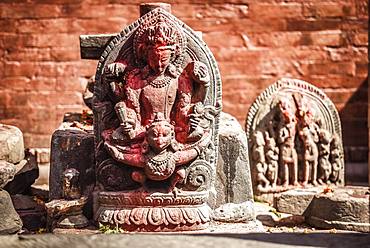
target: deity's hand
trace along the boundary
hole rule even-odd
[[[197,114],[191,114],[189,115],[190,129],[193,130],[194,130],[199,127],[199,125],[201,121],[201,117]]]
[[[126,65],[118,62],[116,62],[108,65],[105,69],[105,77],[108,79],[115,79],[122,76],[123,75],[126,68]]]
[[[194,61],[189,64],[190,68],[190,71],[192,76],[195,81],[202,84],[206,87],[208,87],[210,83],[210,77],[207,66],[202,62],[198,61]]]

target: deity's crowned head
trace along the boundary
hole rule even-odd
[[[147,64],[152,71],[157,74],[163,73],[168,68],[170,64],[174,62],[182,53],[184,49],[185,40],[184,35],[179,27],[178,27],[171,21],[167,20],[167,17],[163,15],[159,15],[154,22],[146,23],[144,22],[138,29],[134,38],[134,48],[136,59],[139,63]]]

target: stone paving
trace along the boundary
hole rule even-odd
[[[17,236],[0,236],[0,247],[25,247],[29,248],[34,247],[40,248],[47,247],[77,247],[81,248],[100,247],[113,247],[159,248],[168,247],[187,248],[200,247],[204,248],[227,247],[266,247],[270,248],[281,247],[305,247],[309,246],[314,247],[370,247],[370,235],[355,233],[343,233],[339,234],[321,233],[307,234],[285,233],[275,233],[271,234],[261,233],[240,234],[224,233],[218,234],[135,234],[103,235],[53,235],[49,234]]]

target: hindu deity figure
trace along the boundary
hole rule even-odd
[[[141,17],[122,31],[109,43],[98,64],[96,85],[94,89],[94,127],[97,143],[96,147],[97,181],[99,207],[95,216],[100,223],[115,223],[126,230],[155,231],[194,230],[203,229],[209,224],[210,212],[206,204],[213,180],[217,155],[216,153],[219,112],[221,108],[221,82],[218,69],[209,50],[202,40],[188,27],[167,11],[168,4],[141,4]]]
[[[115,110],[120,122],[120,126],[114,129],[106,130],[103,134],[104,139],[114,141],[119,144],[126,143],[140,142],[144,139],[146,126],[152,122],[156,113],[162,113],[165,119],[174,123],[177,140],[182,143],[198,140],[202,137],[203,132],[199,127],[200,118],[193,115],[195,104],[202,104],[208,87],[210,78],[207,66],[199,61],[192,61],[183,70],[179,64],[185,48],[186,40],[182,31],[174,24],[159,18],[156,22],[143,25],[137,30],[133,42],[136,65],[128,64],[124,61],[119,61],[109,64],[106,68],[105,74],[106,82],[110,85],[112,97],[115,101]]]
[[[120,123],[101,131],[105,147],[112,158],[119,163],[142,169],[131,172],[131,179],[145,187],[146,180],[157,181],[168,181],[170,185],[168,189],[173,190],[178,182],[183,180],[185,176],[185,171],[176,167],[190,162],[200,155],[198,147],[206,147],[211,141],[210,124],[216,114],[215,107],[203,104],[210,82],[210,76],[207,66],[199,61],[191,61],[184,65],[183,58],[186,46],[186,38],[182,30],[175,23],[171,22],[163,15],[159,15],[155,20],[141,24],[133,36],[133,55],[128,58],[124,56],[120,57],[114,62],[106,65],[104,72],[104,82],[110,90],[110,97],[114,105],[114,111]]]
[[[297,131],[296,129],[297,121],[293,104],[291,100],[287,97],[282,96],[279,100],[278,106],[280,114],[280,122],[278,128],[278,135],[277,139],[278,141],[280,154],[279,155],[279,163],[283,170],[283,186],[288,186],[289,182],[293,185],[298,185],[298,160],[297,153],[295,147],[295,136]]]

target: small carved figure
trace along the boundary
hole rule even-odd
[[[290,181],[292,185],[298,185],[298,159],[297,154],[294,143],[296,132],[296,126],[297,122],[294,109],[293,108],[292,103],[288,97],[280,97],[278,105],[280,113],[280,121],[278,129],[278,141],[280,154],[279,155],[279,163],[283,170],[283,186],[287,187]]]
[[[266,188],[270,185],[270,181],[266,178],[267,166],[265,159],[265,150],[264,152],[265,141],[263,135],[263,133],[257,130],[254,134],[254,141],[252,149],[252,156],[256,166],[257,174],[258,187],[262,188]]]
[[[267,168],[267,177],[270,182],[272,187],[275,188],[277,183],[278,173],[279,150],[274,139],[275,138],[269,138],[269,136],[267,132],[266,134],[266,145],[265,149]]]
[[[318,180],[319,184],[330,183],[329,178],[332,172],[332,166],[329,160],[330,153],[330,149],[331,135],[327,130],[321,129],[319,135],[319,141],[320,139],[319,148],[319,165],[320,171],[319,169],[320,175],[320,176]]]
[[[175,139],[174,127],[167,121],[161,113],[157,113],[155,118],[152,123],[147,126],[146,139],[141,148],[120,147],[106,142],[106,146],[112,157],[118,161],[135,167],[144,169],[132,172],[132,179],[144,186],[147,179],[158,181],[165,180],[171,178],[170,183],[169,191],[173,190],[178,182],[182,181],[185,177],[185,170],[180,166],[194,160],[200,153],[200,152],[208,142],[202,143],[202,142],[190,149],[181,151],[182,147]]]
[[[303,160],[304,158],[304,163],[303,178],[302,185],[306,186],[310,178],[311,178],[311,182],[313,185],[317,185],[317,177],[318,153],[318,149],[316,144],[314,141],[314,136],[309,128],[305,127],[301,132],[300,130],[300,135],[303,142],[304,153]]]
[[[320,130],[319,126],[316,122],[315,117],[314,110],[311,105],[310,107],[310,102],[307,98],[303,97],[298,94],[294,94],[294,98],[297,106],[298,126],[298,128],[301,132],[305,127],[309,129],[312,135],[313,140],[315,143],[319,142],[319,130]]]
[[[340,144],[340,139],[338,135],[334,135],[331,142],[330,147],[330,160],[332,167],[332,171],[330,176],[330,180],[336,184],[340,183],[339,180],[340,174],[342,167],[343,155],[341,151]]]
[[[79,174],[80,174],[76,169],[72,168],[64,171],[63,176],[63,198],[67,200],[72,200],[77,199],[81,197],[81,195],[79,187]]]

